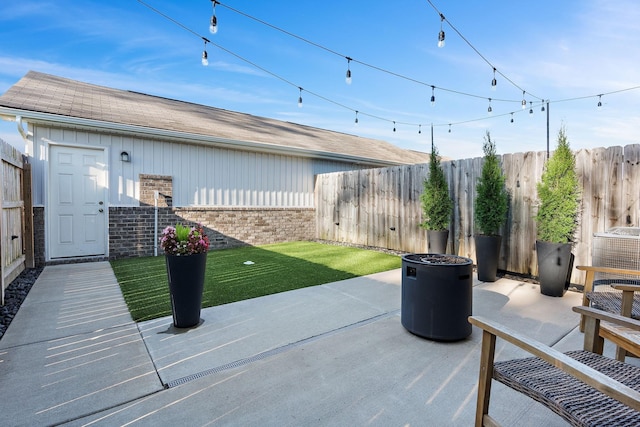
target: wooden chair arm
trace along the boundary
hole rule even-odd
[[[530,338],[498,323],[478,316],[469,316],[469,322],[483,330],[483,338],[498,337],[540,358],[594,388],[634,409],[640,412],[640,393],[594,369],[587,366],[564,354],[548,346]],[[593,309],[582,307],[576,307],[578,312],[584,310],[583,314],[594,320],[602,314],[592,313]],[[488,362],[491,372],[493,364],[493,351]],[[607,316],[617,317],[608,313]],[[630,319],[623,318],[626,322]]]
[[[638,320],[620,315],[607,312],[590,307],[576,306],[572,308],[573,311],[582,315],[603,321],[605,321],[629,328],[635,330],[640,331],[640,320]]]
[[[640,285],[617,284],[616,284],[615,284],[610,285],[614,288],[618,290],[635,292],[640,291]]]
[[[615,274],[626,275],[631,275],[640,276],[640,270],[630,269],[623,269],[610,267],[598,266],[577,266],[576,268],[579,270],[589,272],[594,272]]]

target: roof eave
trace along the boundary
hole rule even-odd
[[[92,119],[81,118],[0,106],[0,116],[10,116],[19,117],[33,123],[71,126],[87,130],[102,129],[113,132],[148,136],[158,138],[195,144],[210,145],[241,150],[286,155],[294,155],[309,158],[319,158],[382,167],[400,165],[404,163],[323,151],[292,147],[260,142],[235,140],[192,133],[183,132],[118,123]]]

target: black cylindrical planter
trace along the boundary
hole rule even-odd
[[[497,278],[498,263],[500,254],[501,236],[497,235],[477,235],[474,237],[475,243],[477,266],[477,274],[478,280],[485,282],[494,282]]]
[[[427,235],[428,253],[439,254],[446,254],[449,230],[427,230]]]
[[[471,334],[472,328],[467,319],[472,313],[472,307],[473,263],[471,259],[453,255],[433,254],[409,254],[402,257],[402,266],[403,272],[402,283],[401,323],[409,332],[425,338],[444,341],[452,341],[464,339]]]
[[[166,263],[174,326],[178,328],[186,328],[196,326],[200,321],[200,314],[202,302],[203,289],[206,265],[207,253],[201,253],[185,256],[180,256],[166,255]]]
[[[571,252],[571,243],[562,244],[540,241],[536,241],[536,248],[538,263],[538,277],[541,293],[548,296],[562,297],[569,286],[574,258]]]

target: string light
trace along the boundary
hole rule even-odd
[[[544,100],[542,100],[541,103],[542,103],[541,108],[541,112],[545,112],[546,111],[544,103]]]
[[[211,15],[209,30],[211,34],[216,34],[218,30],[218,26],[217,22],[216,11],[215,7],[218,2],[217,0],[211,0],[212,2],[212,17]]]
[[[357,125],[359,123],[358,116],[358,112],[356,109],[355,114],[355,124]]]
[[[440,14],[441,21],[441,25],[440,30],[438,36],[438,42],[437,47],[441,48],[445,46],[445,33],[443,29],[443,22],[445,18],[443,14]]]
[[[491,82],[491,88],[494,92],[495,91],[497,86],[496,73],[496,69],[494,66],[493,71],[493,78]]]
[[[511,115],[510,123],[514,123],[514,119],[513,115],[514,113],[512,112],[510,113]]]
[[[532,101],[530,101],[530,106],[529,115],[532,116],[533,114]]]
[[[488,108],[487,110],[488,114],[492,114],[491,98],[488,98],[489,104]]]
[[[397,122],[393,121],[393,132],[396,132],[396,123]]]
[[[421,123],[419,126],[418,134],[421,134]]]
[[[435,95],[434,90],[435,92],[435,86],[432,85],[431,87],[432,89],[432,93],[430,101],[431,102],[431,106],[434,106],[435,104]]]
[[[599,110],[602,106],[601,97],[603,96],[601,95],[602,94],[598,95],[598,101],[597,106]]]
[[[137,1],[165,18],[204,40],[205,48],[203,52],[203,66],[207,58],[206,62],[208,65],[208,56],[206,53],[206,44],[212,42],[199,34],[147,4],[141,0]],[[214,46],[263,71],[270,75],[279,79],[290,85],[297,86],[293,83],[234,53],[217,44],[212,43]],[[611,92],[595,95],[591,95],[573,98],[569,98],[556,101],[556,103],[572,101],[599,96],[598,106],[601,106],[601,97],[604,95],[640,89],[640,85]],[[423,82],[358,61],[354,61],[382,72],[417,83],[425,85]],[[211,0],[213,4],[214,15],[215,17],[215,5],[219,4],[280,31],[285,31],[266,23],[255,18],[230,8],[216,0]],[[313,92],[309,93],[335,105],[354,111],[347,106],[322,96]],[[446,91],[466,96],[478,98],[483,98],[480,96],[449,89],[439,88]],[[523,91],[523,98],[521,102],[523,110],[526,106],[526,91],[521,89],[505,76],[501,73],[499,73],[511,83]],[[478,118],[475,119],[452,123],[448,123],[449,128],[447,132],[451,133],[453,124],[461,124],[484,119]],[[301,38],[293,34],[285,32],[285,33],[333,53],[335,53],[321,46]],[[298,106],[302,108],[302,88],[299,86],[300,95],[298,101]],[[365,113],[361,113],[380,120],[389,121],[388,119]],[[533,115],[532,101],[528,101],[531,105],[529,113]],[[514,102],[518,101],[499,99],[493,99],[499,101]],[[469,42],[452,26],[452,27],[469,45]],[[432,87],[432,97],[434,97],[435,85],[428,85]],[[445,16],[438,12],[441,18],[441,27]],[[470,46],[484,59],[488,62],[471,44]],[[493,65],[494,75],[499,72]],[[414,123],[404,123],[400,122],[401,124],[412,125],[417,125]],[[396,122],[393,120],[394,128],[394,133],[396,130]],[[358,113],[356,110],[356,124],[358,119]],[[434,126],[445,126],[445,124],[437,124]],[[427,1],[433,6],[430,0]],[[544,104],[542,108],[544,112]],[[544,100],[540,99],[544,103]],[[346,57],[351,60],[353,59]]]
[[[202,38],[204,39],[204,49],[202,53],[202,55],[201,62],[203,66],[207,66],[209,65],[208,56],[207,49],[206,51],[207,40],[206,38]]]
[[[348,63],[348,67],[346,72],[346,76],[345,80],[348,85],[350,85],[352,82],[352,77],[350,67],[350,63],[352,59],[353,58],[347,57],[346,58]]]

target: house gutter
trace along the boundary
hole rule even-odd
[[[8,107],[0,107],[0,116],[10,115],[16,118],[25,119],[32,123],[49,124],[56,124],[68,127],[69,126],[84,130],[104,129],[111,133],[115,132],[129,134],[145,135],[157,139],[165,139],[184,143],[186,139],[193,144],[209,146],[213,144],[220,147],[259,152],[287,155],[296,155],[308,158],[318,158],[384,167],[402,165],[407,163],[370,158],[330,152],[292,147],[260,142],[244,141],[215,137],[192,133],[183,132],[110,122],[99,120],[80,118],[26,110],[21,110]]]
[[[28,151],[29,144],[31,141],[29,139],[29,134],[23,127],[22,116],[18,114],[12,114],[6,115],[1,112],[2,110],[0,109],[0,119],[7,121],[11,121],[15,122],[18,132],[21,136],[25,142],[25,146]]]

